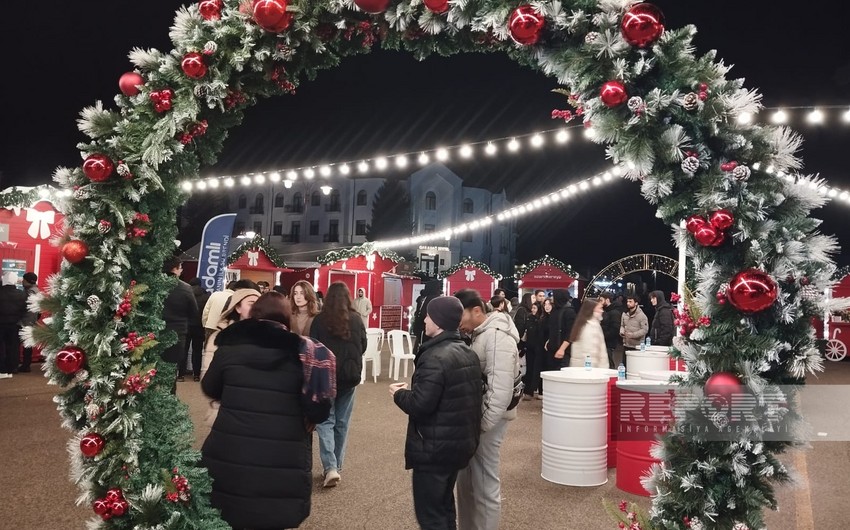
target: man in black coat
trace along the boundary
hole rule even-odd
[[[617,352],[622,344],[622,339],[620,335],[620,330],[623,308],[621,303],[613,298],[612,294],[606,291],[600,294],[600,298],[603,302],[603,312],[601,324],[605,340],[609,363],[609,369],[615,369],[615,352]]]
[[[553,294],[554,307],[549,322],[549,338],[546,346],[548,366],[548,370],[558,370],[564,366],[569,366],[570,360],[570,344],[569,337],[577,316],[567,289],[554,289]]]
[[[169,363],[180,364],[181,358],[185,360],[186,340],[190,323],[197,319],[198,311],[197,302],[190,286],[179,278],[182,271],[182,261],[176,256],[164,262],[163,267],[163,272],[176,277],[176,283],[169,293],[164,303],[162,317],[165,322],[165,331],[175,331],[177,335],[177,342],[164,350],[161,354],[162,360]],[[178,376],[172,389],[172,393],[176,393],[176,381],[183,380],[182,372],[185,368],[185,362],[183,367],[178,366]]]
[[[8,272],[3,275],[2,281],[3,285],[0,289],[0,379],[11,378],[13,373],[17,373],[20,359],[20,341],[19,337],[20,327],[20,322],[27,312],[27,295],[24,291],[17,288],[17,274],[13,272]]]
[[[185,342],[186,351],[179,367],[178,365],[178,374],[181,376],[185,375],[185,370],[186,362],[190,349],[192,354],[192,364],[194,381],[200,381],[200,375],[202,360],[202,354],[205,343],[205,334],[202,319],[202,312],[211,294],[201,287],[200,279],[196,277],[190,280],[188,283],[192,290],[196,303],[198,311],[196,317],[189,323],[187,340]]]
[[[424,324],[425,333],[430,339],[422,343],[409,390],[406,383],[391,383],[390,392],[397,406],[409,416],[405,449],[405,469],[412,469],[412,481],[414,505],[417,521],[423,530],[441,530],[456,528],[456,516],[454,488],[459,470],[467,466],[478,446],[482,409],[483,383],[479,358],[461,339],[458,329],[463,313],[463,307],[457,298],[442,296],[430,300]]]
[[[671,346],[675,331],[674,320],[671,305],[666,301],[664,293],[660,290],[650,292],[650,302],[655,308],[655,312],[650,330],[650,340],[652,345],[667,346]]]
[[[414,314],[414,319],[411,328],[411,334],[416,340],[417,346],[423,343],[426,338],[424,336],[424,323],[427,313],[427,307],[430,301],[441,295],[443,291],[441,280],[430,280],[425,283],[423,290],[417,299],[417,303]]]

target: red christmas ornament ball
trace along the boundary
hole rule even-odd
[[[686,228],[690,233],[694,233],[701,227],[707,224],[707,222],[702,216],[694,214],[690,216],[686,219]]]
[[[120,500],[124,500],[123,491],[119,488],[112,488],[107,491],[105,498],[109,503],[113,503]]]
[[[63,257],[71,263],[76,264],[81,262],[89,255],[89,249],[86,243],[80,240],[71,240],[63,245],[61,251]]]
[[[731,403],[733,394],[742,394],[744,389],[743,385],[737,376],[729,372],[718,372],[711,375],[705,384],[704,391],[706,396],[717,398],[722,398],[727,404]]]
[[[389,5],[390,0],[354,0],[355,5],[365,12],[372,14],[379,14],[385,12]]]
[[[710,214],[708,220],[711,225],[719,230],[727,230],[733,226],[735,220],[733,215],[728,209],[720,209]]]
[[[199,14],[206,20],[219,20],[221,17],[221,10],[223,6],[222,0],[203,0],[198,3]]]
[[[753,313],[761,311],[771,306],[776,300],[778,293],[776,282],[766,273],[758,269],[752,268],[740,272],[733,277],[726,294],[729,301],[736,309],[745,313]]]
[[[709,244],[709,246],[714,247],[718,247],[722,245],[725,241],[726,237],[725,232],[717,230],[717,236],[713,242]]]
[[[199,79],[204,77],[207,73],[208,69],[204,61],[203,55],[197,52],[190,52],[186,54],[181,62],[181,68],[187,76],[193,79]]]
[[[661,36],[664,30],[664,18],[663,14],[659,8],[652,4],[646,3],[640,3],[631,7],[625,14],[621,22],[621,33],[624,39],[631,45],[643,48],[652,44]]]
[[[713,246],[713,243],[718,239],[718,231],[712,226],[706,223],[698,228],[694,233],[695,240],[702,246]]]
[[[623,83],[619,81],[608,81],[601,86],[600,93],[600,97],[602,101],[607,107],[612,108],[620,105],[626,102],[629,97],[625,87]]]
[[[288,0],[254,0],[253,7],[253,16],[256,23],[265,30],[270,32],[277,33],[284,31],[290,26],[293,17],[291,13],[287,12]]]
[[[140,86],[144,85],[144,78],[139,74],[135,72],[126,72],[119,79],[119,86],[120,90],[124,95],[129,97],[137,95],[140,91],[139,85]]]
[[[444,13],[449,10],[449,5],[448,0],[423,0],[426,8],[435,13],[440,14]]]
[[[109,513],[110,509],[110,504],[104,499],[97,499],[92,502],[92,506],[93,510],[97,515],[102,516]]]
[[[81,349],[73,346],[67,346],[59,351],[55,358],[56,367],[62,372],[66,374],[74,374],[82,367],[85,360],[85,354]]]
[[[535,8],[528,4],[517,7],[511,14],[509,20],[509,32],[512,39],[519,44],[524,45],[535,45],[539,40],[545,26],[545,18],[535,10]]]
[[[123,515],[128,511],[129,505],[127,501],[122,498],[122,499],[115,501],[110,504],[110,511],[111,515],[115,517],[119,517]]]
[[[83,162],[82,169],[87,178],[94,182],[102,182],[109,179],[114,170],[114,164],[108,156],[100,153],[95,153],[88,156]]]
[[[90,433],[81,438],[80,443],[80,449],[83,455],[87,457],[93,457],[99,454],[105,445],[104,439],[98,433]]]

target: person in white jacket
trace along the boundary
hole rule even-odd
[[[497,311],[486,313],[485,304],[477,291],[466,289],[454,293],[464,308],[460,329],[472,337],[471,349],[478,355],[485,383],[480,441],[475,454],[467,467],[459,472],[457,482],[458,530],[496,530],[499,526],[501,506],[500,467],[500,448],[505,436],[508,422],[516,418],[517,409],[507,410],[512,398],[514,385],[520,369],[518,351],[519,334],[509,314]]]
[[[357,288],[357,295],[352,302],[353,309],[361,318],[365,328],[369,329],[370,325],[369,319],[371,315],[373,308],[371,301],[366,296],[364,288]]]
[[[601,321],[604,310],[602,299],[588,298],[582,304],[579,311],[569,339],[572,346],[570,362],[571,367],[584,367],[586,356],[590,356],[592,368],[609,368],[606,343],[601,325]]]

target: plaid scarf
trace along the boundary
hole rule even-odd
[[[336,360],[334,354],[323,344],[308,337],[302,336],[299,348],[299,357],[302,363],[304,378],[302,393],[313,402],[332,400],[336,397]]]

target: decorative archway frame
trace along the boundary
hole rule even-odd
[[[627,256],[619,259],[611,263],[597,273],[589,282],[585,293],[585,297],[599,278],[606,278],[613,282],[633,272],[650,271],[656,271],[666,275],[675,280],[678,279],[677,273],[679,264],[677,260],[662,255],[646,253]]]
[[[782,128],[739,123],[736,117],[759,107],[759,94],[726,77],[728,69],[711,54],[693,56],[694,27],[658,32],[660,20],[637,20],[650,26],[652,39],[627,42],[621,30],[622,21],[636,22],[630,0],[543,1],[520,7],[504,0],[427,1],[436,14],[418,0],[400,0],[374,16],[362,13],[348,0],[293,1],[284,17],[279,11],[285,0],[206,0],[178,11],[171,32],[174,51],[134,50],[129,54],[137,75],[124,78],[114,111],[99,103],[83,110],[79,128],[92,140],[79,146],[85,161],[84,168],[58,168],[54,180],[75,193],[66,208],[70,242],[62,249],[70,261],[51,282],[40,306],[54,316],[49,326],[29,331],[28,341],[42,344],[48,357],[47,377],[66,389],[55,398],[65,426],[76,433],[70,447],[76,481],[108,527],[227,528],[209,505],[210,480],[191,447],[191,429],[186,408],[169,393],[174,367],[156,363],[162,347],[174,342],[174,333],[162,333],[161,305],[174,280],[159,272],[163,260],[173,251],[177,206],[184,200],[177,183],[197,176],[200,165],[213,164],[229,129],[241,122],[244,109],[264,97],[293,93],[298,83],[354,54],[368,52],[376,41],[388,48],[408,50],[417,57],[475,51],[502,52],[564,84],[574,110],[562,117],[580,116],[630,178],[642,181],[642,195],[658,207],[658,217],[669,223],[726,208],[735,218],[718,245],[703,247],[688,236],[688,249],[698,272],[698,306],[714,323],[685,340],[681,348],[691,370],[687,385],[702,385],[714,372],[730,372],[757,396],[781,382],[800,381],[822,363],[806,319],[824,312],[817,301],[800,296],[801,284],[826,286],[834,268],[830,255],[838,247],[832,238],[815,233],[818,222],[807,214],[826,200],[810,188],[792,185],[775,174],[800,167],[798,136]],[[656,454],[662,461],[647,484],[655,490],[651,519],[658,528],[684,528],[686,519],[700,519],[706,528],[763,527],[763,507],[776,508],[772,482],[786,480],[789,474],[775,456],[800,440],[760,441],[766,426],[754,422],[750,437],[730,443],[707,443],[677,431],[666,435]],[[738,271],[759,267],[778,288],[776,301],[761,311],[745,313],[717,301],[716,294]],[[689,416],[680,421],[683,428],[709,423],[707,417]],[[139,236],[138,215],[148,216],[153,229]],[[90,456],[82,457],[77,445],[82,439]],[[186,479],[192,490],[179,489]]]

